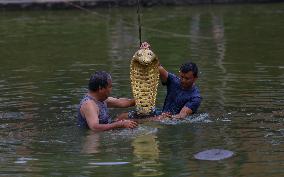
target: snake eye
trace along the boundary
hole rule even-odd
[[[153,53],[151,52],[149,52],[148,55],[153,56]]]

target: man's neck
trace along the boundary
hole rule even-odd
[[[194,82],[191,86],[187,87],[182,87],[182,89],[186,90],[190,90],[194,87],[195,83]]]
[[[100,96],[98,92],[93,92],[89,91],[88,94],[90,96],[95,100],[98,101],[105,101],[105,99]]]

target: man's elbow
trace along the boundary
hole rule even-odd
[[[89,127],[92,131],[96,131],[96,132],[100,131],[104,131],[103,130],[99,125],[98,123],[94,123],[94,124],[89,125]]]

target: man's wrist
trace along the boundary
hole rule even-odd
[[[172,120],[173,119],[177,119],[182,118],[180,115],[176,114],[177,115],[171,115]]]
[[[124,127],[124,123],[122,122],[125,120],[120,120],[116,122],[119,128],[123,128]]]

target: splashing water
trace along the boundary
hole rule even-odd
[[[107,132],[104,133],[107,134],[112,138],[116,139],[117,138],[125,138],[129,139],[136,138],[136,137],[145,135],[154,134],[158,131],[158,129],[153,127],[143,125],[139,125],[137,128],[133,129],[129,129],[115,130]]]
[[[168,119],[159,121],[163,124],[169,125],[173,125],[182,124],[188,123],[186,124],[191,123],[209,123],[213,121],[209,120],[209,114],[207,113],[203,113],[201,114],[200,114],[189,116],[184,119]]]

